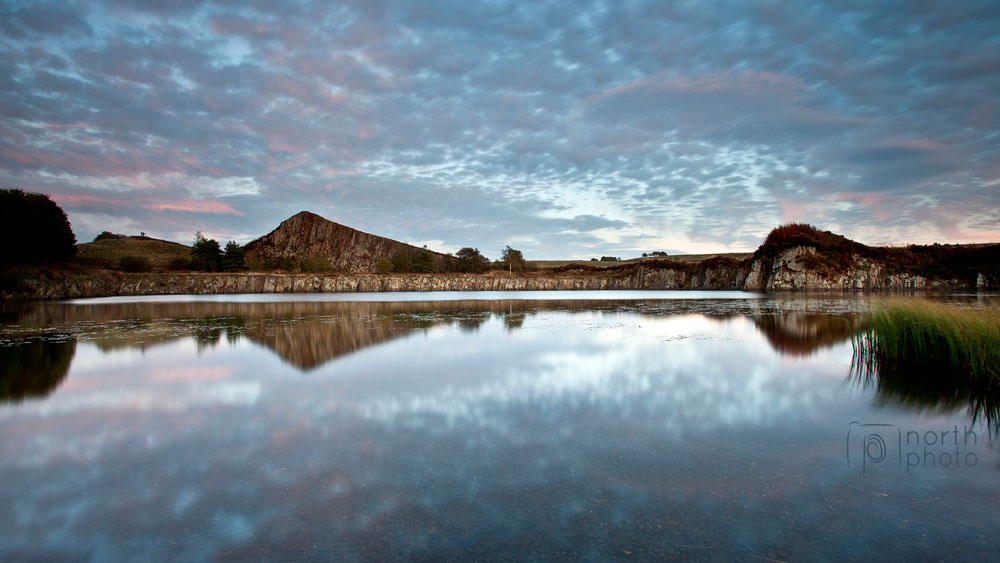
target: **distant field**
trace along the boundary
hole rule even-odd
[[[82,265],[94,268],[115,269],[119,259],[125,256],[135,256],[144,257],[150,260],[157,271],[164,271],[171,260],[176,258],[191,259],[191,247],[183,245],[178,243],[145,237],[121,237],[123,238],[105,239],[77,245],[77,261]]]
[[[541,269],[555,268],[569,264],[579,264],[591,266],[605,267],[626,264],[635,264],[647,260],[660,260],[664,259],[671,260],[696,263],[714,257],[724,257],[738,260],[742,260],[751,257],[753,253],[720,253],[718,254],[698,254],[672,255],[665,258],[656,257],[648,258],[636,258],[619,261],[565,260],[531,260],[527,261],[529,265]]]

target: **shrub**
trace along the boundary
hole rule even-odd
[[[119,259],[117,269],[124,272],[151,272],[153,268],[152,264],[148,258],[138,256],[128,255],[122,257]]]
[[[8,243],[0,257],[0,263],[25,263],[50,260],[67,261],[75,257],[76,251],[76,240],[65,212],[46,195],[12,188],[0,190],[0,238]]]
[[[400,251],[393,254],[390,259],[393,265],[393,271],[398,272],[410,272],[413,268],[413,257],[407,252]]]
[[[332,272],[334,268],[331,262],[325,258],[315,257],[310,257],[303,260],[300,265],[301,272],[315,273]]]
[[[855,253],[864,255],[868,253],[869,247],[828,231],[821,231],[811,225],[802,223],[788,223],[773,229],[765,238],[762,244],[755,253],[755,257],[759,255],[768,256],[773,256],[782,251],[797,246],[815,247],[830,255],[849,255]]]
[[[93,242],[104,240],[117,240],[125,238],[123,235],[112,233],[108,231],[103,231],[94,238]]]
[[[374,266],[375,270],[378,274],[387,274],[392,272],[394,268],[393,264],[387,257],[381,256],[383,257],[379,257]]]

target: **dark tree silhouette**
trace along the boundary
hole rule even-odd
[[[68,261],[76,256],[76,240],[65,212],[45,194],[26,192],[19,188],[0,189],[0,236],[6,245],[4,252],[0,254],[0,264],[28,263],[42,261]]]
[[[456,252],[456,257],[462,261],[459,266],[460,271],[471,273],[482,273],[487,271],[489,267],[489,260],[483,256],[477,248],[465,247]]]

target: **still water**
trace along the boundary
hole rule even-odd
[[[496,293],[174,297],[5,305],[0,324],[0,561],[376,560],[651,560],[667,558],[729,561],[872,560],[1000,560],[1000,457],[990,441],[994,400],[964,388],[914,383],[907,377],[852,376],[851,321],[870,306],[864,298],[681,292]]]

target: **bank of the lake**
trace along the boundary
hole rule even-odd
[[[751,280],[734,269],[707,270],[698,275],[678,270],[638,268],[618,275],[516,274],[494,272],[482,274],[340,274],[244,273],[162,273],[132,274],[109,271],[69,274],[59,273],[19,280],[0,289],[0,300],[52,300],[120,296],[286,293],[407,292],[448,291],[651,290],[736,290],[759,291],[842,290],[869,291],[947,290],[975,290],[977,286],[956,280],[942,282],[907,276],[871,276],[852,278],[841,284],[821,283],[825,280],[804,275],[798,280],[792,277]]]
[[[5,276],[0,284],[0,300],[35,300],[122,296],[203,294],[351,292],[496,291],[569,290],[735,290],[771,292],[780,291],[894,291],[931,290],[948,291],[993,290],[1000,288],[1000,276],[992,263],[986,261],[953,277],[938,277],[905,271],[893,263],[856,254],[842,268],[834,269],[820,258],[815,247],[795,246],[769,254],[762,254],[743,261],[715,258],[695,264],[661,260],[608,269],[567,268],[519,273],[493,271],[482,274],[412,274],[239,272],[233,273],[172,272],[131,274],[107,270],[38,270],[29,275]]]

